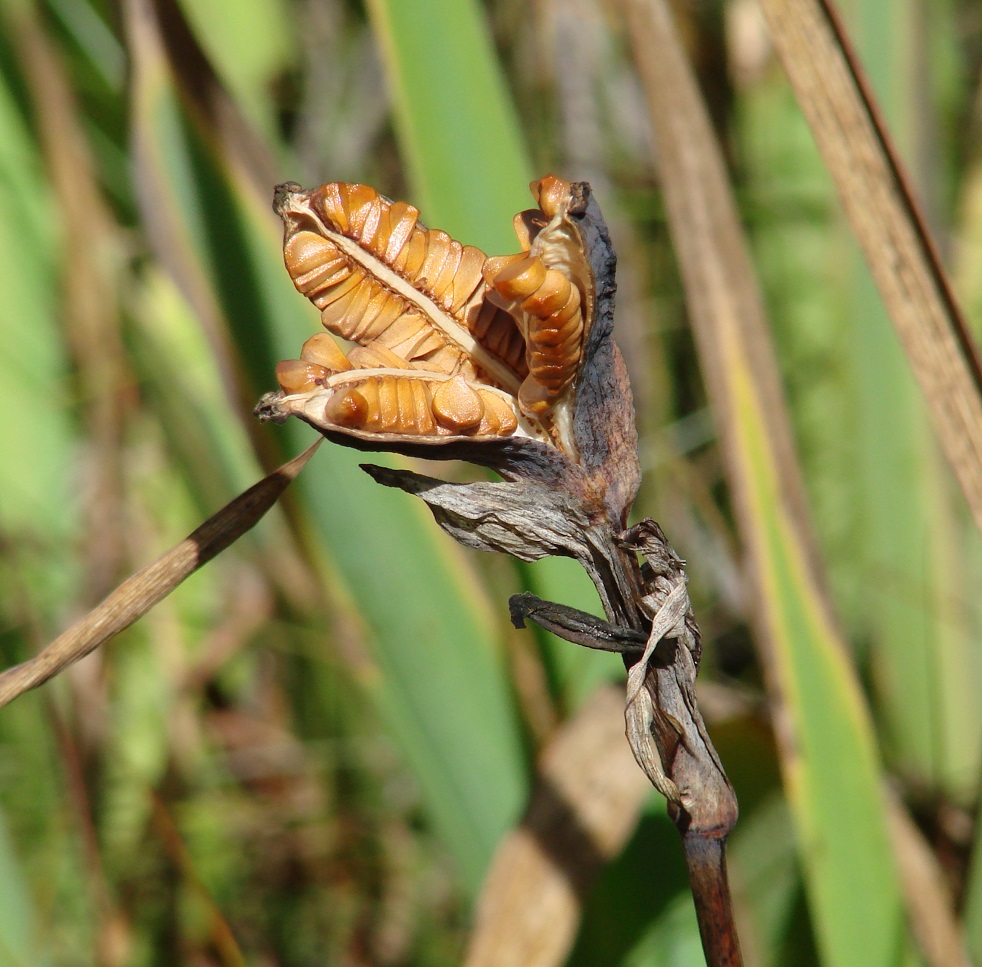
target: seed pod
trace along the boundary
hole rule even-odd
[[[485,311],[487,289],[482,273],[486,255],[475,247],[461,245],[444,232],[427,229],[418,222],[419,211],[406,203],[389,201],[366,185],[332,183],[307,192],[292,184],[278,187],[274,206],[285,222],[284,260],[297,288],[320,309],[322,322],[330,332],[364,346],[377,343],[411,362],[425,360],[427,370],[448,374],[458,373],[516,391],[527,372],[516,323],[506,312]]]

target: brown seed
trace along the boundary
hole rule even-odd
[[[573,297],[573,287],[568,278],[559,271],[554,269],[550,269],[545,272],[542,284],[527,297],[522,303],[522,308],[528,313],[545,318],[562,309]]]
[[[411,368],[408,361],[387,347],[376,341],[366,346],[359,346],[352,349],[347,358],[352,367],[361,369],[376,368],[405,369]]]
[[[484,252],[472,246],[463,246],[461,260],[453,281],[453,292],[449,309],[456,314],[474,293],[479,284],[483,283],[482,268],[485,261]]]
[[[550,174],[529,184],[533,196],[538,202],[540,210],[550,219],[556,216],[568,198],[571,184]]]
[[[413,407],[415,415],[417,432],[424,435],[432,435],[436,433],[437,427],[432,408],[432,401],[429,386],[424,380],[411,378],[404,380],[410,384],[413,401]]]
[[[340,186],[348,225],[347,230],[341,229],[352,238],[359,239],[371,233],[377,225],[381,204],[381,200],[377,192],[369,186],[360,184],[345,184]]]
[[[428,249],[428,233],[417,226],[411,234],[407,242],[403,247],[393,264],[393,268],[401,272],[408,280],[415,280],[425,260]]]
[[[391,432],[398,432],[400,425],[399,400],[398,391],[395,378],[390,377],[385,379],[374,378],[367,381],[366,390],[373,389],[375,394],[374,406],[371,413],[371,421],[375,430]]]
[[[432,412],[441,425],[458,432],[464,432],[479,425],[484,414],[485,407],[480,395],[460,376],[454,376],[450,380],[440,383],[433,394]]]
[[[334,245],[313,232],[301,231],[290,237],[284,245],[284,261],[297,289],[313,300],[320,290],[328,289],[337,284],[349,275],[351,269],[348,259],[341,254]]]
[[[329,333],[323,332],[313,336],[303,344],[300,355],[300,359],[309,362],[318,363],[326,369],[333,372],[345,371],[351,368],[351,364],[345,356],[342,349]]]
[[[368,419],[369,413],[369,405],[364,395],[356,389],[341,389],[330,398],[325,405],[324,416],[326,422],[355,429],[362,427]]]
[[[517,417],[509,404],[498,394],[488,391],[479,391],[482,400],[485,408],[484,418],[478,431],[481,435],[491,435],[508,436],[516,431],[518,424]]]
[[[286,360],[278,362],[275,370],[276,378],[282,390],[288,394],[298,394],[311,391],[324,382],[331,374],[326,368],[314,362],[299,360]]]
[[[547,273],[545,266],[537,256],[523,255],[488,260],[485,267],[485,277],[504,298],[514,300],[524,300],[536,292],[546,279]]]
[[[383,258],[386,262],[391,264],[399,254],[411,236],[419,215],[418,209],[404,202],[394,202],[390,209],[391,232]]]
[[[518,397],[520,406],[523,412],[540,419],[546,415],[555,403],[555,394],[551,393],[549,387],[538,382],[533,377],[529,377],[520,387]]]
[[[319,267],[332,258],[336,251],[335,247],[322,236],[310,231],[299,231],[292,235],[286,242],[284,246],[284,256],[288,269],[293,277],[304,274]]]

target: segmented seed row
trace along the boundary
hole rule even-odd
[[[325,405],[324,416],[329,422],[352,429],[413,435],[446,435],[505,436],[513,434],[518,426],[517,415],[508,400],[495,391],[475,385],[458,375],[445,379],[421,372],[418,376],[401,373],[411,369],[409,363],[387,348],[377,345],[353,348],[346,358],[331,337],[322,333],[305,342],[300,360],[287,360],[278,364],[276,372],[281,387],[286,394],[305,394],[326,387],[330,379],[341,373],[350,373],[351,377],[337,385]],[[358,370],[400,370],[400,375],[359,377]]]
[[[310,205],[326,226],[352,240],[428,298],[474,336],[490,352],[505,362],[521,377],[527,372],[524,342],[510,315],[474,296],[479,288],[484,289],[482,270],[486,255],[475,247],[462,245],[443,231],[426,229],[418,223],[418,209],[404,202],[391,202],[366,185],[331,183],[311,192]],[[322,321],[329,331],[363,345],[377,341],[409,360],[425,360],[428,370],[478,376],[469,357],[418,308],[322,234],[302,227],[286,240],[284,252],[287,266],[297,288],[320,308]]]

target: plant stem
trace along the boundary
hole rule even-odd
[[[681,824],[677,822],[681,833],[688,874],[702,942],[708,967],[739,967],[743,962],[733,916],[726,866],[725,849],[726,836],[709,836],[705,831],[694,833],[684,831]]]

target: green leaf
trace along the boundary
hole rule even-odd
[[[369,0],[368,7],[382,49],[396,113],[397,129],[410,176],[414,201],[430,226],[443,229],[461,241],[481,247],[492,254],[515,251],[519,248],[511,228],[511,214],[531,206],[527,185],[531,177],[531,168],[515,113],[498,66],[480,6],[473,0],[420,0],[411,4],[396,0]]]
[[[6,824],[4,813],[0,810],[0,963],[7,967],[41,967],[50,962],[37,948],[35,941],[36,926],[34,913],[30,900],[30,890],[21,870]]]
[[[738,354],[728,354],[732,368],[730,384],[739,440],[739,460],[757,533],[761,588],[760,605],[765,609],[758,619],[766,626],[774,665],[770,670],[783,703],[782,714],[794,751],[784,764],[784,784],[794,815],[809,896],[812,900],[820,945],[829,964],[892,967],[905,943],[905,914],[886,826],[874,727],[843,647],[812,584],[795,529],[782,503],[780,482],[749,373]]]

